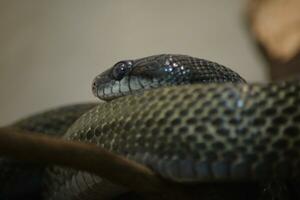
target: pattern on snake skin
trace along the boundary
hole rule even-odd
[[[229,84],[221,85],[216,84],[204,86],[200,85],[182,86],[163,88],[149,91],[140,96],[130,96],[114,100],[106,104],[101,104],[82,116],[66,133],[65,138],[95,143],[104,148],[149,166],[165,178],[181,182],[198,182],[256,180],[266,180],[274,178],[288,180],[299,180],[300,118],[298,107],[300,100],[299,90],[300,84],[296,81],[278,84],[256,85],[233,85]],[[76,172],[69,176],[74,181]],[[93,182],[98,183],[95,176]],[[60,176],[67,177],[61,172]]]
[[[276,175],[281,178],[299,178],[299,166],[300,130],[299,123],[300,117],[297,105],[300,101],[300,85],[296,82],[286,82],[288,83],[262,86],[256,85],[247,86],[215,85],[205,87],[198,85],[167,88],[149,92],[139,97],[128,97],[112,102],[107,105],[99,105],[86,114],[68,131],[65,137],[88,142],[94,142],[111,151],[127,156],[152,167],[166,177],[178,181],[208,180],[229,178],[261,179]]]
[[[132,69],[132,75],[121,80],[111,80],[110,75],[112,68],[97,77],[92,91],[105,99],[112,99],[120,96],[129,95],[96,106],[78,119],[64,135],[64,139],[92,142],[109,150],[149,166],[165,178],[178,182],[187,183],[193,182],[202,183],[201,188],[207,188],[210,183],[227,182],[236,182],[257,180],[262,181],[274,179],[292,181],[299,181],[299,160],[300,138],[299,81],[293,81],[263,85],[255,84],[246,85],[230,84],[212,84],[204,85],[195,83],[229,82],[244,83],[243,79],[237,74],[221,65],[200,59],[179,55],[159,55],[131,61],[132,64],[143,68]],[[44,195],[47,199],[99,199],[112,198],[127,190],[91,174],[54,166],[48,168],[44,183],[47,189]],[[159,88],[129,96],[133,91],[172,85],[182,85],[181,83],[194,85]],[[44,127],[39,125],[43,120],[30,127],[40,127],[42,132]],[[168,82],[160,78],[160,74],[167,77]],[[200,69],[204,72],[199,74],[193,73]],[[149,75],[148,71],[155,72],[155,76]],[[159,71],[153,70],[160,65]],[[221,186],[226,189],[226,184]],[[146,75],[142,73],[147,71]]]

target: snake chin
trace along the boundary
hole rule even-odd
[[[104,84],[96,78],[93,84],[94,85],[92,89],[95,96],[102,100],[107,101],[108,101],[121,97],[131,95],[136,95],[141,94],[146,91],[150,89],[158,88],[161,84],[158,79],[152,79],[144,78],[133,76],[127,76],[120,80],[111,80],[111,81]]]

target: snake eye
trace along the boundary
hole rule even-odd
[[[116,64],[115,64],[112,70],[112,75],[115,80],[120,80],[126,75],[130,68],[131,64],[131,62],[120,62]]]

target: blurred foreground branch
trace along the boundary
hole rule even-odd
[[[172,199],[186,199],[187,197],[178,186],[167,182],[155,175],[153,171],[142,165],[119,156],[105,150],[95,145],[72,141],[68,141],[61,139],[54,138],[36,133],[28,133],[8,127],[9,128],[0,128],[0,155],[47,164],[53,164],[70,167],[78,170],[82,170],[94,173],[112,182],[126,187],[133,191],[145,194],[160,196],[163,194],[173,196]]]

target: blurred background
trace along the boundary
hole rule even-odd
[[[91,81],[97,74],[110,67],[119,60],[131,58],[136,58],[163,53],[180,53],[207,59],[220,63],[233,69],[250,82],[268,82],[268,75],[264,60],[252,40],[245,22],[245,14],[246,0],[229,0],[225,1],[213,0],[154,0],[150,1],[132,0],[115,1],[107,0],[28,0],[24,1],[16,0],[0,0],[0,125],[4,125],[27,115],[49,108],[66,104],[97,100],[93,96],[91,90]]]

